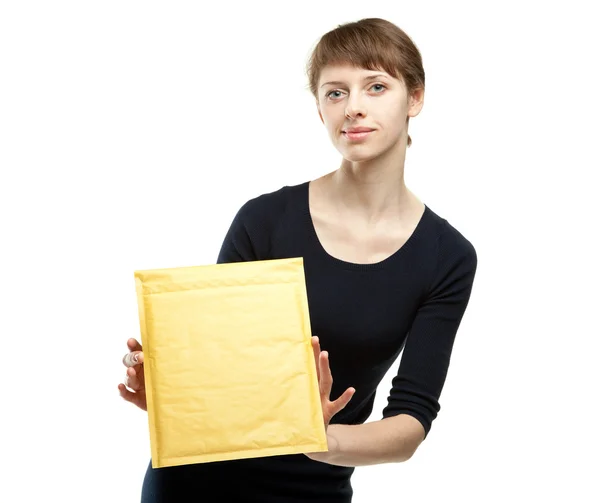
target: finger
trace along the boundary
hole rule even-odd
[[[123,358],[123,364],[127,367],[132,367],[136,365],[141,365],[143,362],[143,351],[135,351],[125,354]]]
[[[333,382],[333,378],[331,372],[329,364],[328,351],[322,351],[320,357],[320,387],[322,396],[329,398],[331,391]]]
[[[348,388],[332,405],[334,411],[334,415],[336,414],[346,407],[349,402],[352,398],[355,392],[355,388]]]
[[[142,346],[135,338],[131,338],[127,340],[127,345],[131,352],[132,351],[142,351]]]
[[[139,393],[134,393],[128,390],[123,384],[119,384],[118,389],[119,387],[119,392],[122,398],[127,401],[136,405],[146,410],[144,403],[144,397]]]
[[[139,391],[143,389],[145,385],[143,379],[143,369],[136,372],[136,368],[131,367],[126,370],[126,378],[128,387],[135,391]]]
[[[318,382],[320,379],[320,365],[319,356],[321,351],[320,350],[320,346],[319,339],[317,336],[313,336],[311,341],[316,365],[317,372],[317,376]]]
[[[122,398],[123,398],[127,401],[132,402],[135,398],[135,393],[132,392],[128,390],[126,386],[122,383],[121,382],[118,386],[119,391]]]

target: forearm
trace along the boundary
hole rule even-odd
[[[341,425],[337,424],[329,425],[327,432],[331,448],[318,460],[335,465],[352,467],[387,463],[403,462],[411,458],[422,439],[418,430],[422,430],[422,425],[416,425],[416,419],[410,416],[400,415],[394,417],[358,425]]]

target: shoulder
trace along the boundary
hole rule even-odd
[[[463,260],[467,260],[475,264],[477,261],[477,255],[475,247],[469,239],[455,227],[446,220],[444,220],[444,224],[440,234],[439,245],[439,253],[445,255],[454,256]]]
[[[437,284],[444,284],[461,279],[467,282],[472,282],[477,269],[478,259],[476,248],[472,241],[447,220],[430,210],[432,215],[433,227],[436,236],[434,253],[435,259],[432,269],[433,273],[432,282],[432,289]]]
[[[432,226],[432,232],[434,233],[438,257],[438,259],[456,257],[465,257],[472,261],[477,261],[477,254],[474,244],[460,231],[445,218],[441,216],[428,207],[431,218]]]
[[[289,204],[296,186],[284,186],[276,190],[259,194],[255,196],[243,203],[238,211],[238,218],[246,222],[259,222],[264,223],[285,212]]]
[[[290,186],[284,186],[279,189],[257,195],[245,201],[239,208],[234,217],[226,237],[219,257],[220,261],[229,260],[229,256],[239,259],[250,260],[265,260],[269,258],[272,246],[273,237],[281,224],[286,213],[301,194],[304,184]]]
[[[251,198],[242,204],[237,213],[234,222],[245,227],[249,233],[256,234],[267,234],[271,236],[275,233],[284,220],[287,213],[299,208],[302,204],[304,191],[305,191],[307,182],[296,185],[287,185],[273,191],[263,193]]]

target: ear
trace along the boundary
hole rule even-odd
[[[408,117],[412,117],[417,116],[420,112],[423,106],[424,102],[424,88],[419,88],[414,91],[409,99]]]

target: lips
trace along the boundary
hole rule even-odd
[[[349,141],[354,142],[360,141],[369,137],[370,135],[374,130],[368,129],[363,130],[365,131],[357,132],[352,132],[352,129],[348,132],[343,132],[343,137]]]
[[[359,127],[355,128],[350,128],[346,130],[342,130],[343,133],[357,133],[370,132],[374,130],[373,128],[363,127]]]

